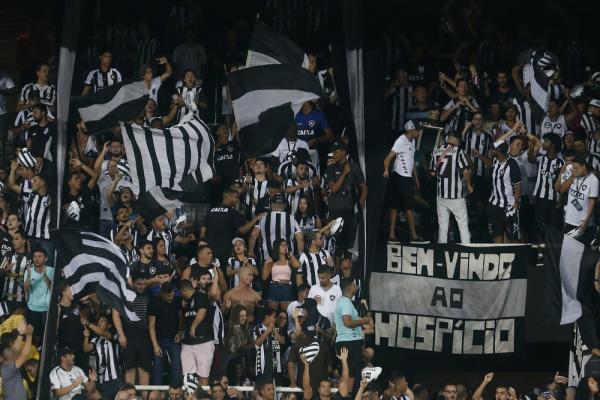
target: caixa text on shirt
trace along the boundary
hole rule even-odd
[[[493,320],[473,320],[415,315],[375,312],[375,344],[379,346],[385,346],[403,349],[455,354],[499,354],[515,352],[515,328],[517,324],[515,318],[508,318]]]

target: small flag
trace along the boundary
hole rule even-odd
[[[315,359],[319,352],[320,348],[320,346],[318,342],[313,342],[308,345],[300,347],[299,351],[300,355],[304,355],[306,359],[306,361],[310,364]]]
[[[126,278],[127,270],[126,261],[120,250],[114,243],[103,237],[91,232],[83,232],[73,229],[60,229],[52,232],[52,240],[56,244],[59,264],[63,266],[63,274],[72,291],[73,295],[78,299],[93,293],[106,305],[117,310],[126,318],[131,321],[140,321],[131,306],[137,295],[129,286]]]
[[[529,84],[531,95],[535,102],[545,111],[549,100],[549,88],[550,82],[555,73],[559,71],[558,58],[550,51],[543,49],[539,49],[532,52],[529,63],[524,66],[523,77],[525,85]]]
[[[124,80],[103,90],[88,95],[75,98],[73,101],[78,110],[80,115],[86,126],[87,131],[92,134],[118,126],[120,121],[127,121],[133,119],[143,111],[149,96],[149,89],[143,81]]]
[[[257,20],[254,27],[247,54],[246,67],[252,67],[271,64],[283,64],[297,66],[308,67],[308,57],[298,45],[285,36],[273,30],[262,22]]]
[[[368,383],[369,382],[376,380],[381,373],[383,368],[379,367],[366,367],[361,371],[361,375],[362,379],[366,379]]]

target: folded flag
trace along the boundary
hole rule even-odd
[[[134,118],[143,111],[149,96],[149,89],[143,81],[125,80],[103,90],[84,96],[73,99],[73,103],[78,110],[81,117],[85,123],[88,132],[92,134],[118,126],[120,121],[128,121]]]
[[[152,129],[136,125],[121,124],[121,130],[126,151],[133,192],[137,195],[145,193],[155,186],[178,191],[182,191],[181,182],[189,175],[193,175],[198,182],[204,182],[212,178],[214,174],[214,141],[206,124],[197,117],[193,117],[178,125],[164,129]]]
[[[173,209],[180,208],[182,205],[181,198],[184,192],[178,192],[168,189],[164,189],[158,186],[155,186],[146,192],[141,194],[138,199],[134,203],[134,208],[145,220],[149,222]]]
[[[63,266],[63,275],[70,287],[75,298],[79,299],[93,293],[106,305],[119,311],[122,316],[130,321],[140,321],[131,306],[137,295],[129,286],[127,280],[127,263],[119,248],[110,240],[91,232],[83,232],[73,229],[60,229],[52,232],[52,240],[56,245],[59,265]]]
[[[272,64],[284,64],[308,68],[308,57],[298,45],[285,36],[275,31],[259,20],[257,20],[254,27],[247,54],[245,67],[251,67]]]
[[[294,66],[278,64],[273,64],[252,68],[246,68],[231,73],[229,77],[229,87],[235,116],[244,150],[247,156],[251,157],[272,152],[282,140],[304,102],[318,100],[323,94],[322,89],[317,79],[307,70],[299,66]]]

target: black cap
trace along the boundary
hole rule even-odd
[[[509,147],[507,143],[504,142],[495,147],[496,150],[505,155],[509,154],[508,153]]]
[[[341,142],[337,141],[333,143],[331,147],[331,151],[339,150],[348,151],[347,145]]]
[[[296,151],[296,160],[300,160],[307,161],[311,158],[310,157],[308,150],[304,148],[301,148]]]
[[[74,350],[69,347],[63,347],[58,350],[58,356],[59,358],[70,354],[75,354]]]
[[[281,189],[281,183],[275,180],[269,180],[267,183],[267,188],[272,189]]]
[[[278,193],[272,198],[271,202],[274,204],[278,204],[283,205],[281,204],[286,204],[286,199],[284,194],[282,193]]]
[[[573,162],[576,163],[580,164],[582,165],[587,164],[587,160],[585,156],[580,155],[576,157]]]

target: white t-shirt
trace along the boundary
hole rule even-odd
[[[558,135],[562,138],[567,131],[567,124],[565,119],[562,113],[556,120],[552,121],[548,115],[545,116],[540,127],[540,138],[549,133],[554,133]]]
[[[408,177],[412,177],[412,174],[414,165],[415,143],[415,139],[410,139],[403,133],[395,142],[392,148],[392,150],[396,155],[395,161],[392,170],[401,176]]]
[[[10,76],[4,71],[0,70],[0,90],[7,90],[11,89],[15,87],[14,83]],[[6,97],[0,93],[0,116],[7,113],[6,101]]]
[[[297,151],[298,149],[303,148],[309,151],[309,147],[307,142],[302,140],[290,141],[285,137],[279,144],[277,148],[271,153],[272,156],[278,158],[280,163],[282,163],[285,161],[288,154],[293,151]]]
[[[320,314],[328,318],[333,326],[335,324],[334,315],[337,303],[342,296],[342,293],[339,285],[337,285],[332,282],[332,286],[327,289],[318,284],[312,286],[307,297],[312,298],[320,297],[320,303],[317,301],[317,308]]]
[[[574,179],[569,189],[567,204],[565,210],[565,223],[570,225],[577,226],[581,224],[587,216],[589,200],[598,197],[598,189],[599,183],[598,179],[595,175],[591,173],[585,177],[578,177]]]
[[[528,154],[525,150],[516,156],[510,156],[515,159],[519,167],[521,175],[521,196],[528,196],[532,195],[535,188],[536,181],[537,175],[537,165],[529,162],[528,159]]]
[[[49,374],[51,385],[51,389],[58,389],[66,387],[72,384],[78,378],[82,377],[84,383],[88,382],[88,378],[80,368],[76,366],[73,366],[70,371],[66,371],[59,366],[56,366]],[[66,394],[58,398],[58,400],[70,400],[77,395],[83,393],[84,389],[83,383]]]

